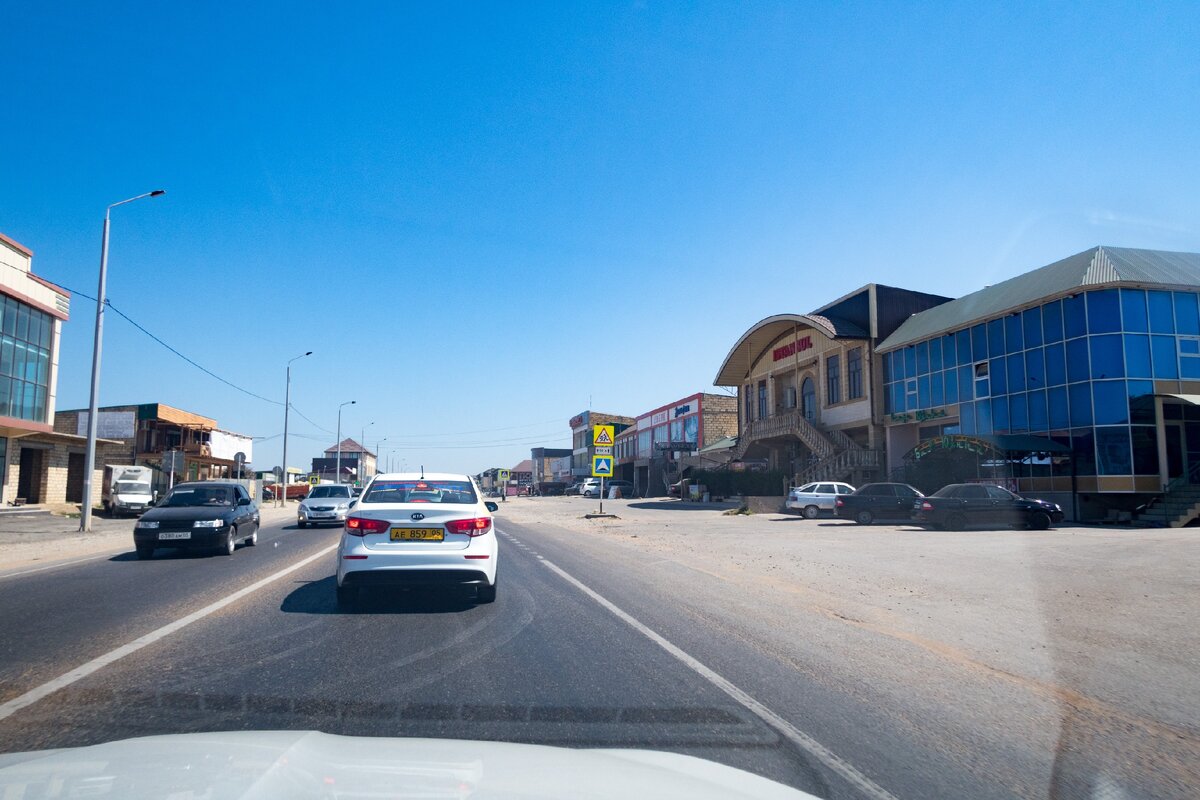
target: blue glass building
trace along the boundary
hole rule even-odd
[[[875,348],[882,361],[882,396],[889,470],[913,469],[921,459],[936,460],[942,450],[971,452],[978,468],[1001,474],[1018,489],[1061,501],[1085,519],[1143,505],[1150,497],[1187,484],[1200,484],[1200,254],[1099,247],[913,315]]]

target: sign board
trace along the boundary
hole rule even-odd
[[[185,468],[185,457],[183,452],[174,450],[163,453],[163,460],[162,467],[165,472],[177,474],[183,473]]]
[[[610,456],[594,456],[592,462],[592,477],[612,477],[613,473],[613,458]]]
[[[696,449],[696,445],[694,442],[682,441],[676,442],[657,442],[654,446],[656,450],[665,451],[692,451]]]
[[[315,474],[310,476],[308,481],[310,485],[318,485],[320,482],[320,476]]]
[[[594,455],[601,456],[599,455],[611,456],[613,453],[613,448],[610,446],[596,446],[594,449]]]
[[[510,479],[510,470],[502,469],[503,470],[498,470],[497,477],[498,482],[507,483]]]
[[[135,437],[136,415],[134,411],[99,411],[97,419],[97,434],[98,438],[121,439],[129,439]],[[80,411],[77,418],[77,436],[88,436],[89,412]]]
[[[615,426],[611,425],[595,425],[593,428],[593,444],[597,447],[613,447],[615,440]]]

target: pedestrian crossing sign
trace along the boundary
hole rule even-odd
[[[615,435],[615,426],[611,425],[594,425],[593,446],[611,447],[614,443]]]
[[[592,466],[592,477],[611,477],[613,473],[613,456],[594,456]]]

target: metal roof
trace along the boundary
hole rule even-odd
[[[1029,306],[1050,298],[1106,284],[1120,284],[1196,288],[1200,283],[1200,253],[1176,252],[1098,246],[913,315],[879,345],[878,351],[887,351]]]
[[[755,324],[738,340],[724,360],[714,380],[715,386],[735,386],[742,383],[756,360],[764,353],[767,348],[781,337],[799,328],[810,328],[831,339],[869,339],[869,334],[858,325],[840,318],[806,314],[782,314],[769,317]]]

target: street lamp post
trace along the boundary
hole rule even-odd
[[[96,442],[98,427],[98,399],[103,332],[103,324],[111,210],[115,207],[148,197],[155,197],[165,194],[164,190],[158,189],[107,206],[103,225],[101,258],[97,297],[97,308],[95,324],[88,425],[82,496],[80,531],[88,533],[91,529],[93,492],[93,483]]]
[[[366,452],[365,445],[365,428],[375,425],[373,421],[362,426],[360,433],[360,438],[359,442],[360,450],[358,460],[357,478],[359,482],[363,481],[365,469],[364,465]]]
[[[286,490],[288,474],[287,459],[288,427],[290,404],[290,366],[296,360],[312,355],[312,350],[293,358],[287,362],[286,369],[285,410],[285,416],[283,432],[283,457],[282,467],[283,473],[281,478],[279,503],[280,507],[286,507]]]
[[[338,409],[337,442],[336,473],[335,478],[337,483],[341,483],[340,463],[341,459],[341,420],[342,408],[347,405],[355,404],[357,402],[353,400],[347,401],[339,405]]]
[[[377,444],[377,449],[375,473],[376,475],[385,470],[381,470],[380,468],[382,457],[382,445],[386,442],[388,437],[383,437]]]

